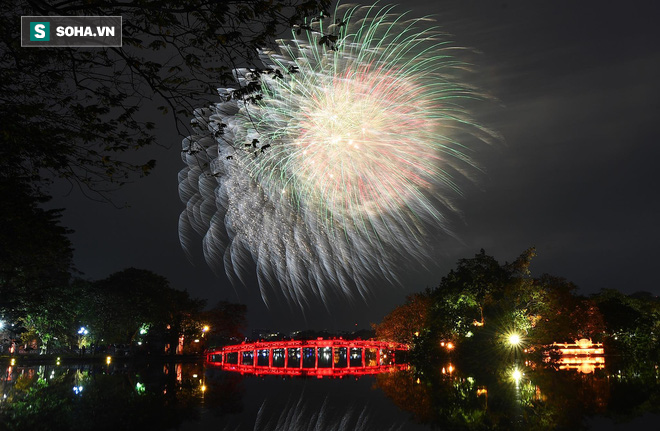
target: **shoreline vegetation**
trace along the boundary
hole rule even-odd
[[[571,343],[583,339],[603,344],[606,356],[621,357],[660,362],[660,298],[648,292],[638,292],[628,295],[613,289],[606,289],[588,296],[577,293],[577,286],[564,278],[546,274],[536,277],[531,276],[530,264],[537,252],[533,247],[523,252],[514,262],[501,264],[482,250],[472,258],[460,259],[457,264],[441,281],[437,287],[407,296],[405,302],[386,315],[380,323],[373,325],[377,339],[405,343],[411,345],[411,362],[423,367],[425,363],[450,356],[469,361],[488,355],[494,359],[509,359],[524,355],[539,358],[555,343]]]
[[[376,375],[373,382],[397,408],[409,413],[414,422],[444,429],[476,430],[557,429],[589,429],[589,421],[604,420],[620,423],[660,419],[660,303],[657,296],[643,292],[628,295],[609,289],[590,296],[578,295],[576,285],[562,278],[545,274],[533,278],[529,269],[536,250],[528,249],[514,262],[501,264],[482,250],[472,258],[460,260],[435,288],[413,294],[369,330],[349,334],[307,330],[287,335],[273,331],[254,332],[250,340],[369,338],[408,344],[407,370]],[[241,390],[244,375],[204,366],[202,352],[209,347],[241,343],[245,338],[245,305],[221,303],[211,312],[166,314],[167,307],[134,314],[140,305],[124,310],[121,303],[98,302],[107,306],[97,321],[105,326],[79,327],[81,319],[70,321],[62,346],[51,345],[62,353],[39,354],[38,348],[31,353],[0,354],[0,366],[7,368],[8,401],[0,406],[0,419],[11,425],[8,429],[52,429],[53,423],[63,424],[60,430],[82,422],[98,426],[98,411],[106,413],[108,427],[113,429],[126,418],[115,412],[128,412],[127,429],[141,429],[159,420],[163,430],[198,414],[199,408],[210,405],[224,412],[244,402]],[[103,294],[125,290],[137,295],[139,305],[148,303],[141,277],[158,282],[157,275],[131,270],[120,275],[121,283],[103,281]],[[166,320],[147,320],[148,316],[180,317],[176,331]],[[577,347],[595,346],[590,354],[573,353]],[[156,291],[166,292],[167,284],[157,283]],[[162,419],[163,405],[173,416]],[[603,361],[590,361],[597,356]]]

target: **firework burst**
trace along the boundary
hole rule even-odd
[[[202,235],[206,259],[212,266],[222,262],[228,277],[241,279],[255,268],[263,299],[267,301],[267,286],[279,286],[289,301],[303,305],[311,294],[325,300],[332,291],[365,297],[375,279],[397,280],[395,265],[403,260],[425,262],[431,236],[448,232],[448,216],[456,211],[452,200],[461,193],[459,185],[475,167],[468,155],[475,143],[489,140],[493,133],[474,123],[465,107],[468,100],[483,98],[458,78],[467,66],[456,58],[456,48],[426,19],[409,19],[390,8],[340,6],[330,26],[323,26],[329,19],[314,20],[294,31],[292,40],[280,41],[278,50],[260,52],[264,67],[274,73],[261,74],[241,68],[234,71],[241,88],[257,85],[259,98],[232,98],[233,89],[220,89],[221,103],[195,112],[194,134],[183,141],[183,157],[186,164],[179,177],[181,198],[187,207],[180,217],[180,238],[185,249],[191,247],[191,229]]]

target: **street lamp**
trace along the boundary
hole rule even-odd
[[[523,373],[517,368],[516,368],[512,371],[511,376],[512,378],[517,384],[523,376]]]

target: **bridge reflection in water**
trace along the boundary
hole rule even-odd
[[[360,375],[376,374],[403,369],[407,369],[406,356],[409,347],[404,344],[366,340],[349,340],[337,339],[325,340],[320,338],[315,340],[298,340],[245,343],[209,350],[206,354],[207,364],[217,366],[230,371],[259,375],[316,376],[320,378],[324,376]]]

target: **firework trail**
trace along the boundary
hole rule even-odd
[[[465,106],[483,96],[459,79],[467,66],[455,57],[458,50],[426,19],[410,19],[393,11],[393,7],[338,6],[334,19],[311,20],[307,25],[294,30],[293,39],[280,41],[278,50],[263,50],[259,56],[269,74],[240,69],[234,71],[240,88],[257,88],[249,97],[231,97],[236,89],[218,89],[222,100],[210,108],[197,110],[192,124],[194,134],[183,141],[183,159],[187,166],[179,174],[179,194],[186,207],[180,218],[180,239],[187,252],[193,246],[194,232],[200,235],[206,260],[213,267],[221,263],[230,279],[245,282],[245,276],[255,269],[263,300],[267,303],[268,286],[279,287],[289,301],[304,306],[313,295],[325,301],[333,294],[367,297],[375,280],[397,281],[397,262],[427,262],[431,237],[449,233],[448,217],[457,211],[452,200],[460,194],[460,184],[476,169],[469,156],[475,144],[488,141],[494,134],[473,122]]]

